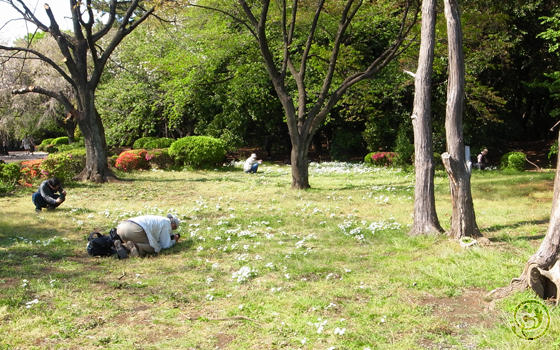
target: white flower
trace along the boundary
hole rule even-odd
[[[232,276],[232,280],[237,280],[238,283],[242,283],[247,281],[250,278],[256,276],[257,272],[256,270],[247,266],[243,266],[239,271],[233,273]]]
[[[285,273],[285,278],[288,279],[290,279],[290,275],[288,272],[286,275]]]
[[[339,328],[337,327],[334,332],[335,336],[336,334],[343,335],[344,335],[346,328]]]
[[[207,294],[205,298],[206,299],[210,301],[212,301],[214,297],[213,295],[209,294]]]
[[[238,306],[238,309],[243,309],[244,305],[242,304]]]
[[[35,299],[31,301],[26,303],[26,308],[31,308],[33,304],[35,304],[39,302],[38,299]]]
[[[307,342],[307,338],[303,338],[301,341],[302,344],[305,344]]]
[[[203,250],[204,248],[201,246],[200,245],[197,249],[197,252],[199,252]]]

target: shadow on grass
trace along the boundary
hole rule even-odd
[[[490,232],[494,232],[510,228],[516,228],[521,226],[530,225],[540,225],[549,223],[549,219],[545,219],[537,220],[526,221],[522,221],[515,223],[507,225],[495,225],[488,227],[490,228],[485,229],[485,231]]]

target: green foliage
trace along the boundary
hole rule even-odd
[[[143,149],[133,150],[122,152],[117,158],[115,163],[115,167],[120,170],[128,172],[135,170],[144,170],[149,169],[149,164],[146,159],[147,151]]]
[[[76,149],[68,151],[51,154],[41,163],[41,168],[42,172],[45,177],[58,177],[63,182],[69,182],[85,168],[86,160],[86,149]]]
[[[222,140],[206,136],[189,136],[177,140],[169,147],[169,155],[171,156],[179,163],[197,168],[214,165],[224,160],[227,150],[226,143]]]
[[[59,137],[52,140],[50,144],[53,145],[68,145],[69,143],[68,137],[64,136],[63,137]]]
[[[401,128],[398,133],[395,150],[398,155],[395,160],[395,164],[401,166],[405,166],[409,165],[413,163],[414,153],[414,144],[410,140],[406,128]]]
[[[15,163],[0,163],[0,195],[8,192],[13,190],[21,178],[20,166]]]
[[[505,154],[501,157],[500,166],[502,170],[506,170],[523,171],[526,159],[526,155],[522,152],[512,151],[514,152],[509,152]]]
[[[552,156],[557,155],[558,155],[559,151],[558,145],[558,141],[554,141],[556,142],[552,145],[548,154],[548,159],[551,159]]]
[[[159,139],[156,137],[144,137],[137,139],[133,144],[133,149],[141,149],[145,148],[146,143],[150,142],[151,141]]]
[[[56,152],[65,152],[77,149],[85,149],[85,142],[83,138],[78,138],[74,143],[66,145],[58,145],[57,148]]]
[[[58,146],[50,144],[43,148],[45,152],[49,153],[49,154],[58,152]]]
[[[353,132],[343,129],[339,129],[335,134],[332,142],[330,146],[330,153],[331,157],[335,160],[346,160],[353,155],[360,153],[363,149],[363,138],[361,134]]]
[[[143,148],[147,150],[158,149],[168,148],[175,140],[170,138],[156,138],[158,139],[151,140],[145,143],[143,147]]]
[[[55,138],[47,138],[43,140],[40,145],[42,146],[46,146],[51,144],[54,139],[55,141]]]
[[[174,159],[169,155],[169,151],[166,147],[165,149],[149,150],[145,157],[151,167],[155,169],[167,169],[174,165]]]

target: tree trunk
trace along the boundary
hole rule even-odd
[[[558,262],[560,251],[560,176],[559,167],[557,166],[554,186],[552,206],[548,229],[544,239],[536,253],[529,258],[520,277],[513,279],[508,286],[494,290],[489,295],[496,299],[505,297],[514,292],[521,291],[530,286],[543,300],[554,296],[558,301],[558,291],[560,288],[560,272]]]
[[[308,169],[308,152],[309,144],[311,137],[306,140],[300,140],[305,137],[299,136],[295,136],[299,139],[298,142],[292,142],[291,159],[292,181],[291,189],[306,189],[310,188],[309,182]]]
[[[435,204],[434,181],[434,174],[435,168],[433,150],[431,116],[431,90],[434,54],[435,40],[436,0],[424,0],[422,10],[422,20],[421,41],[418,68],[415,77],[415,94],[412,120],[414,135],[416,181],[415,188],[415,196],[414,219],[410,235],[416,235],[444,232],[438,220]]]
[[[462,44],[462,33],[459,10],[457,0],[445,0],[445,15],[447,22],[448,41],[449,71],[445,128],[446,132],[447,150],[441,157],[449,177],[451,190],[452,208],[451,228],[448,234],[456,240],[466,236],[477,237],[482,236],[476,223],[470,185],[470,172],[466,164],[462,124],[464,85],[464,77],[465,71]]]
[[[97,112],[94,102],[94,95],[93,91],[88,91],[82,94],[83,108],[78,119],[78,123],[84,139],[86,150],[86,165],[84,169],[76,178],[78,180],[86,180],[98,183],[107,182],[109,178],[115,177],[108,167],[106,142],[104,128],[100,116]]]

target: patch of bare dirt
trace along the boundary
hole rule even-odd
[[[459,329],[474,326],[480,326],[489,327],[493,326],[495,320],[488,311],[490,304],[483,299],[488,292],[481,290],[465,290],[461,296],[453,298],[448,297],[438,298],[432,296],[423,298],[418,302],[422,305],[432,306],[433,315],[444,320],[449,324]]]

